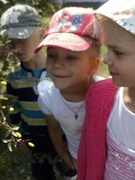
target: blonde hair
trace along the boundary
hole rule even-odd
[[[91,45],[91,49],[92,48],[94,52],[94,56],[96,57],[100,57],[101,48],[101,44],[96,40],[94,38]]]
[[[97,40],[93,39],[92,42],[91,46],[86,50],[87,53],[91,61],[92,60],[93,60],[97,58],[100,58],[101,46],[101,45]]]

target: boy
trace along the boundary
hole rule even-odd
[[[3,39],[7,38],[10,40],[11,50],[20,61],[19,65],[16,66],[14,71],[9,73],[8,78],[7,88],[7,92],[8,96],[12,99],[10,105],[15,109],[10,115],[12,125],[13,124],[17,124],[21,122],[20,129],[19,129],[22,134],[22,140],[19,145],[26,151],[28,151],[27,140],[30,139],[30,141],[34,143],[35,147],[31,149],[32,151],[32,157],[35,162],[31,164],[33,177],[38,180],[45,180],[43,179],[52,180],[56,179],[53,171],[53,167],[49,163],[47,159],[44,159],[43,163],[39,163],[38,158],[42,157],[43,154],[47,154],[53,152],[53,147],[49,138],[48,131],[44,117],[43,113],[39,110],[37,102],[38,95],[37,90],[37,86],[38,82],[47,77],[45,66],[46,62],[46,58],[42,50],[35,54],[34,55],[34,50],[37,45],[41,42],[43,36],[42,31],[42,24],[39,16],[36,10],[30,6],[25,4],[19,4],[11,7],[2,14],[1,19],[1,35]]]

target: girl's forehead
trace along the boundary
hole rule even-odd
[[[74,51],[67,49],[56,46],[47,46],[47,52],[53,52],[59,54],[79,54],[83,52]]]
[[[104,34],[105,37],[108,36],[112,35],[113,37],[116,36],[122,38],[124,39],[122,40],[131,41],[135,41],[135,35],[134,35],[128,31],[124,29],[124,28],[120,26],[110,19],[106,19],[106,20],[102,22]]]

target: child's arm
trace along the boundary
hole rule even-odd
[[[74,165],[71,157],[69,153],[68,152],[67,147],[66,149],[65,144],[63,140],[63,133],[61,128],[57,120],[51,115],[47,115],[46,114],[45,119],[47,123],[50,136],[50,137],[55,148],[57,152],[60,156],[70,168],[74,169]]]

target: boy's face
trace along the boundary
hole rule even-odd
[[[19,60],[23,62],[27,62],[31,60],[35,57],[35,53],[34,52],[35,48],[41,41],[41,33],[39,31],[35,30],[29,38],[23,39],[11,39],[11,50]]]
[[[135,87],[135,37],[127,31],[123,29],[119,26],[113,22],[110,22],[108,21],[109,24],[105,23],[103,26],[104,28],[104,32],[105,38],[104,36],[105,45],[107,46],[108,50],[108,51],[104,59],[104,64],[105,62],[108,66],[109,71],[115,85],[116,84],[118,86],[131,87]]]
[[[46,68],[50,77],[54,83],[57,88],[61,90],[67,90],[70,92],[76,91],[76,90],[81,88],[82,89],[88,87],[88,86],[90,82],[90,77],[94,74],[97,69],[99,64],[99,60],[98,58],[94,60],[90,58],[92,52],[93,54],[93,50],[90,48],[87,50],[83,52],[78,52],[72,51],[57,47],[48,47],[47,50],[47,57]]]

